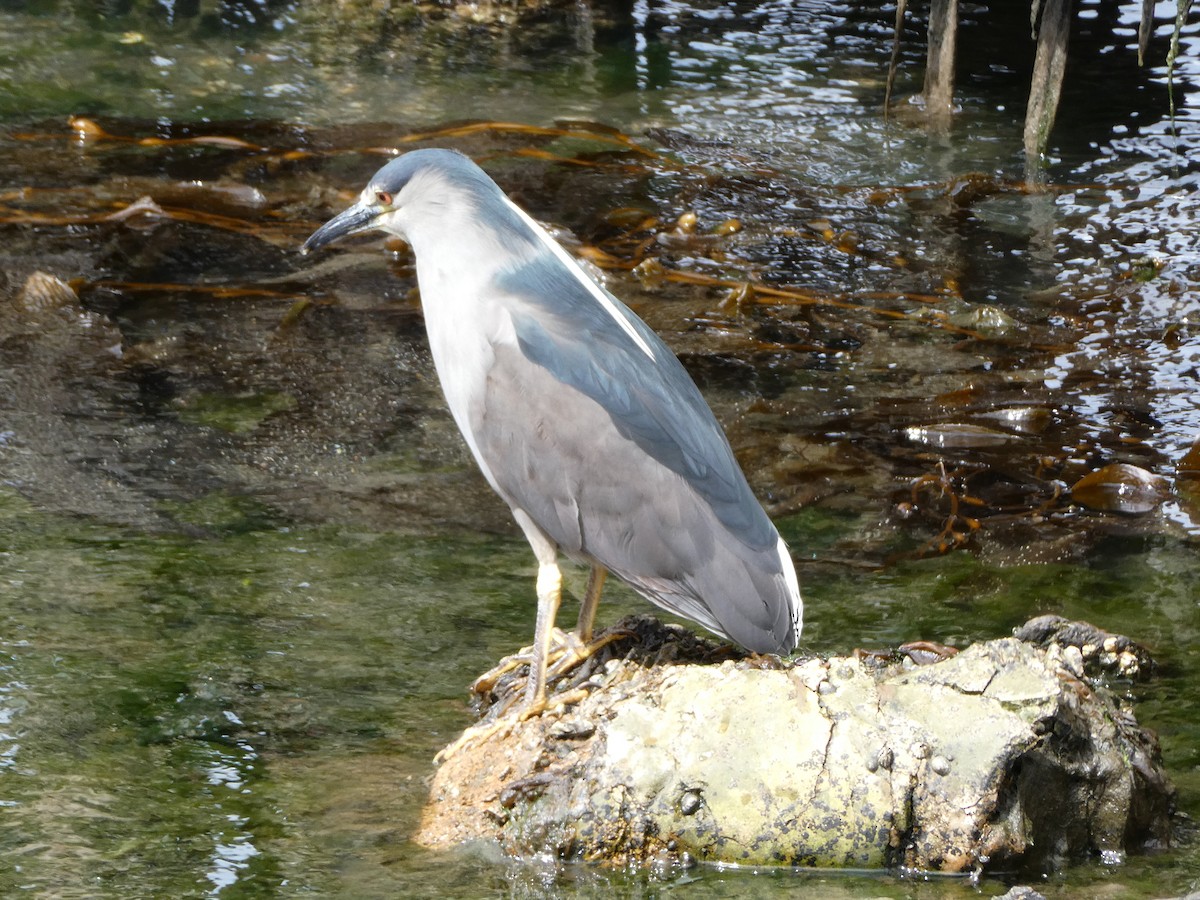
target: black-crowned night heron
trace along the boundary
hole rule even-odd
[[[647,599],[753,651],[785,653],[795,648],[801,629],[802,601],[789,551],[752,493],[721,428],[689,375],[667,346],[632,311],[588,276],[563,248],[468,158],[454,151],[430,149],[406,153],[379,169],[354,204],[309,236],[302,250],[311,251],[346,235],[376,229],[404,238],[413,249],[431,352],[450,411],[488,482],[510,507],[537,558],[537,614],[525,711],[544,708],[546,669],[561,593],[558,551],[592,566],[576,629],[580,642],[588,643],[606,571],[614,573]]]

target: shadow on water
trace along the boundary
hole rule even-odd
[[[512,863],[473,847],[447,859],[410,846],[434,752],[467,722],[466,684],[533,633],[532,557],[472,464],[443,406],[425,345],[411,262],[404,248],[370,240],[306,261],[295,255],[302,238],[351,197],[389,152],[436,143],[470,152],[532,213],[552,225],[680,353],[723,421],[752,482],[793,548],[806,596],[805,651],[827,653],[927,638],[958,646],[1003,634],[1035,612],[1087,619],[1147,643],[1164,665],[1156,683],[1126,687],[1144,723],[1158,729],[1186,810],[1197,807],[1197,503],[1195,481],[1197,312],[1195,67],[1180,69],[1176,134],[1162,124],[1162,69],[1113,107],[1067,106],[1047,186],[1024,185],[1011,105],[1018,72],[991,58],[965,84],[960,131],[938,138],[879,115],[890,22],[829,4],[660,4],[580,10],[515,31],[496,19],[467,28],[425,8],[370,30],[302,4],[134,4],[98,11],[70,4],[4,8],[6,68],[0,122],[0,678],[0,891],[66,896],[653,896],[678,886],[697,896],[944,897],[976,892],[966,882],[912,877],[713,871],[618,873],[548,862]],[[1051,877],[1042,888],[1064,898],[1103,887],[1145,897],[1184,892],[1196,881],[1196,853],[1188,847],[1111,867],[1085,866]],[[617,585],[600,611],[605,622],[646,607]],[[1110,47],[1094,28],[1095,55],[1128,58],[1121,23]],[[984,42],[985,5],[967,14],[963,40]],[[523,123],[519,128],[446,122],[461,115]],[[912,48],[903,79],[913,91],[920,71]]]

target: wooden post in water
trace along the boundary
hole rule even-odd
[[[1024,145],[1027,167],[1033,164],[1043,153],[1056,115],[1066,63],[1072,5],[1072,0],[1044,0],[1037,35],[1037,50],[1024,130]]]
[[[948,125],[952,109],[955,71],[956,39],[958,17],[957,0],[932,0],[929,16],[927,65],[923,90],[926,112],[931,123],[943,126]]]

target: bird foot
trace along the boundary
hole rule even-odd
[[[521,723],[555,709],[574,705],[588,696],[589,692],[586,688],[579,687],[547,696],[528,698],[515,710],[505,710],[495,719],[468,727],[458,739],[435,755],[435,763],[440,765],[468,746],[489,740],[498,735],[506,735]],[[553,646],[548,659],[547,682],[557,680],[593,656],[605,646],[630,634],[626,630],[612,629],[589,643],[584,643],[576,634],[554,629]],[[497,666],[477,679],[472,685],[472,691],[482,696],[492,692],[503,678],[521,667],[532,663],[532,647],[526,647],[517,653],[504,658]]]
[[[483,697],[492,692],[503,678],[523,666],[531,666],[533,661],[533,647],[529,646],[501,659],[497,665],[477,678],[471,685],[471,691]],[[550,659],[555,659],[559,647],[568,644],[573,636],[555,627],[552,631]]]
[[[589,659],[605,646],[624,637],[630,636],[630,632],[620,629],[613,629],[585,644],[576,633],[567,633],[564,647],[556,647],[548,663],[547,682],[561,677]]]
[[[435,765],[441,765],[471,744],[487,740],[499,733],[509,731],[521,720],[506,716],[496,721],[474,725],[465,729],[459,738],[439,751],[434,758]]]
[[[547,683],[560,678],[590,658],[603,647],[628,635],[632,632],[620,629],[611,629],[590,642],[584,643],[577,634],[556,628],[552,631],[552,644],[547,659]],[[531,666],[533,661],[533,647],[525,647],[516,653],[504,658],[493,668],[476,679],[471,686],[471,691],[481,697],[492,693],[503,678],[524,666]]]

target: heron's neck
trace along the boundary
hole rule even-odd
[[[441,215],[423,219],[418,227],[406,229],[416,258],[418,275],[423,293],[433,292],[441,296],[447,293],[471,294],[484,290],[504,271],[509,270],[537,254],[540,248],[519,222],[503,222],[499,226],[489,223],[485,224],[479,216]]]

